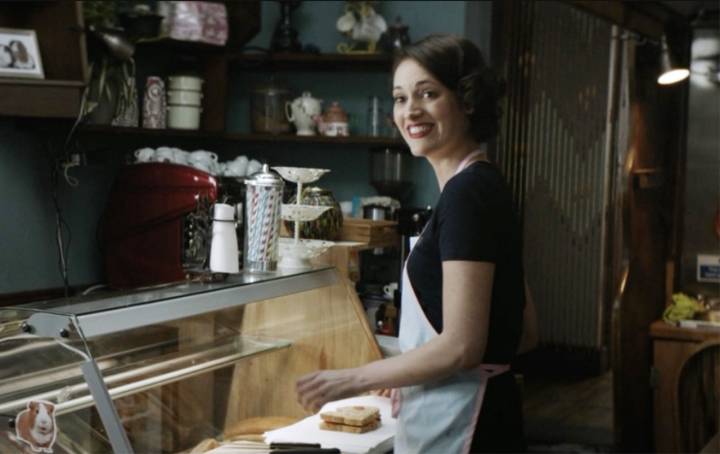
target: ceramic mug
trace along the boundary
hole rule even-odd
[[[239,156],[233,160],[226,163],[226,171],[225,173],[229,176],[244,177],[247,173],[247,171],[249,162],[247,156]]]
[[[253,159],[248,162],[246,173],[248,176],[258,172],[262,169],[262,164],[258,161]]]
[[[190,153],[189,156],[188,163],[192,166],[199,169],[209,173],[216,173],[218,166],[218,157],[216,153],[208,151],[202,150],[198,150]]]
[[[168,147],[158,147],[155,153],[155,162],[168,162],[172,163],[176,162],[175,159],[175,152],[172,148]]]
[[[179,164],[187,165],[189,163],[190,153],[181,149],[175,148],[173,148],[174,154],[174,161]]]
[[[135,150],[134,155],[137,162],[152,162],[155,157],[155,151],[151,148],[143,148]]]

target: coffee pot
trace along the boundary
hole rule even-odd
[[[316,135],[315,126],[316,128],[316,118],[321,114],[321,100],[312,97],[311,93],[306,91],[300,97],[296,98],[291,102],[286,102],[285,107],[287,119],[294,123],[297,131],[296,135],[305,136],[309,136]]]

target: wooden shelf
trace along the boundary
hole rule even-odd
[[[290,69],[316,71],[320,70],[327,71],[390,71],[393,57],[389,54],[313,54],[302,53],[262,54],[234,53],[228,55],[228,62],[242,66],[246,70],[252,69],[263,70],[271,69],[286,70]]]
[[[90,136],[104,135],[132,137],[149,138],[154,137],[161,138],[166,137],[177,138],[200,139],[210,139],[219,140],[224,139],[225,133],[212,132],[197,130],[167,129],[148,129],[137,127],[123,127],[107,125],[83,125],[78,130],[78,134]]]
[[[79,112],[82,95],[85,85],[83,81],[65,80],[25,79],[0,79],[0,90],[3,94],[0,98],[0,115],[24,117],[76,118]]]
[[[306,136],[286,135],[254,134],[213,132],[198,130],[152,129],[125,127],[119,127],[104,125],[84,125],[79,130],[80,135],[106,135],[130,137],[131,136],[143,138],[170,138],[224,141],[242,143],[303,144],[328,145],[345,145],[369,147],[386,147],[405,148],[403,140],[386,137],[351,136],[347,137]]]
[[[160,38],[143,39],[136,42],[136,51],[142,53],[149,53],[151,54],[160,52],[165,53],[170,52],[197,56],[197,55],[220,54],[226,52],[226,47],[201,42],[183,41],[167,37]]]
[[[286,135],[254,134],[226,133],[225,137],[229,140],[241,142],[256,143],[310,144],[325,145],[354,145],[374,147],[405,147],[404,143],[399,139],[395,139],[387,137],[352,136],[344,137],[308,136]]]

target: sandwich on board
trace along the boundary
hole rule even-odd
[[[334,411],[326,411],[319,414],[322,420],[319,427],[324,430],[338,431],[350,433],[365,433],[377,429],[380,425],[380,413],[378,407],[368,406],[347,406],[338,408]]]

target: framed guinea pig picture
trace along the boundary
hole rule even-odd
[[[55,417],[55,405],[50,402],[42,400],[34,400],[27,403],[26,408],[19,413],[15,419],[15,423],[16,437],[17,441],[26,444],[33,452],[42,453],[52,453],[57,435],[57,427]]]
[[[36,33],[34,30],[5,28],[0,28],[0,77],[15,78],[44,78],[44,73]]]

